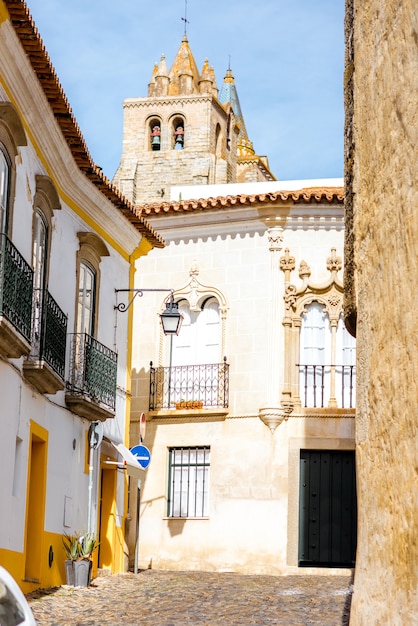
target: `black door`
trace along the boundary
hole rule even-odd
[[[353,451],[323,451],[301,450],[300,457],[299,539],[299,566],[352,567],[355,562],[357,527],[356,482],[355,473],[355,456]]]

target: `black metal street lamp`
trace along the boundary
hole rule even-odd
[[[173,294],[171,294],[171,298],[167,303],[166,308],[160,316],[164,334],[167,335],[178,335],[180,330],[183,319],[183,317],[178,309],[178,304],[174,300]]]
[[[166,309],[160,315],[161,322],[164,334],[169,336],[178,335],[183,320],[183,316],[178,309],[178,304],[174,301],[173,290],[171,289],[116,289],[115,293],[124,292],[129,292],[134,294],[130,301],[126,304],[122,303],[117,304],[114,308],[120,312],[126,312],[130,307],[137,296],[143,297],[142,296],[144,292],[170,292],[171,294],[170,300],[166,303]]]

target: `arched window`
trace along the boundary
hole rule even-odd
[[[76,333],[85,333],[94,337],[97,326],[97,308],[100,278],[100,264],[103,256],[108,256],[109,252],[103,241],[95,233],[87,232],[79,232],[78,236],[80,243],[80,247],[77,257],[77,281],[78,285],[77,300],[76,323]]]
[[[10,197],[10,178],[11,166],[9,157],[4,146],[0,142],[0,233],[7,233]]]
[[[231,117],[229,114],[227,123],[226,142],[226,148],[229,152],[230,148],[230,144],[231,138],[230,140],[231,124]]]
[[[44,288],[46,276],[47,253],[48,239],[48,226],[47,221],[41,210],[37,207],[34,212],[33,241],[32,263],[34,272],[34,289],[41,290]]]
[[[32,261],[33,279],[32,302],[31,349],[29,357],[23,363],[24,376],[42,393],[54,393],[64,388],[67,328],[67,317],[48,290],[49,263],[50,251],[53,227],[54,211],[61,209],[60,200],[54,184],[46,175],[36,175],[36,190],[33,203],[32,232]]]
[[[303,405],[314,407],[327,406],[330,393],[329,377],[331,360],[331,334],[329,320],[324,306],[314,301],[305,310],[302,316],[300,339],[300,393]]]
[[[191,365],[217,363],[220,361],[220,328],[219,305],[216,299],[212,297],[204,302],[200,311],[191,311],[189,304],[186,300],[179,301],[179,310],[183,315],[183,320],[181,330],[178,336],[173,336],[173,344],[172,365]]]
[[[149,125],[150,149],[153,151],[157,151],[161,150],[161,123],[159,119],[155,118],[149,122]]]
[[[217,156],[221,156],[222,152],[221,137],[221,128],[219,122],[216,126],[215,133],[215,155]]]
[[[0,233],[4,233],[10,237],[11,236],[12,216],[15,179],[16,175],[15,158],[18,154],[18,150],[19,146],[26,146],[27,142],[26,135],[19,114],[13,105],[9,102],[0,102]]]
[[[48,223],[46,218],[38,206],[34,210],[33,227],[33,238],[32,257],[33,279],[32,337],[32,353],[36,355],[40,354],[40,346],[42,327],[44,292],[46,286],[47,274],[48,242]]]
[[[173,150],[180,150],[184,149],[185,145],[185,126],[184,119],[180,117],[176,117],[172,122],[173,136]]]
[[[170,373],[169,388],[170,401],[175,403],[197,401],[204,406],[217,406],[221,403],[220,394],[224,387],[224,383],[220,368],[220,341],[221,329],[218,302],[214,297],[210,297],[203,304],[200,311],[191,310],[188,302],[182,299],[179,303],[179,310],[184,315],[181,331],[178,336],[173,336]]]
[[[96,284],[96,273],[93,267],[87,261],[80,261],[79,272],[78,291],[77,314],[77,333],[85,333],[91,336],[94,336],[95,324]]]
[[[342,313],[338,322],[336,336],[337,360],[336,369],[336,395],[337,399],[341,398],[341,407],[347,407],[355,406],[356,374],[356,340],[348,331],[345,326]]]
[[[348,332],[345,327],[342,314],[340,316],[334,334],[325,305],[318,302],[313,302],[306,307],[302,317],[300,336],[299,373],[300,398],[304,407],[328,407],[332,395],[341,408],[355,406],[355,340]]]
[[[330,356],[329,352],[330,346],[330,341],[329,320],[325,311],[325,307],[317,302],[314,302],[306,307],[306,311],[302,316],[300,348],[300,355],[301,363],[309,365],[323,365],[330,361]]]

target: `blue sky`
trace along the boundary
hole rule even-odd
[[[248,134],[257,154],[268,156],[271,170],[279,180],[343,177],[343,124],[344,0],[265,0],[259,3],[252,0],[187,0],[187,37],[200,71],[206,57],[215,71],[218,87],[221,86],[230,61]],[[154,63],[164,54],[169,68],[180,45],[184,32],[185,0],[27,0],[28,6],[93,157],[109,178],[115,173],[122,151],[123,114],[122,103],[125,98],[146,96]]]

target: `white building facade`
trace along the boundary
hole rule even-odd
[[[0,7],[0,308],[0,471],[1,475],[0,560],[24,591],[65,583],[62,535],[85,530],[95,531],[101,543],[93,566],[114,571],[127,569],[124,525],[127,506],[127,476],[123,456],[128,442],[129,418],[131,315],[117,312],[115,290],[132,286],[135,259],[162,241],[129,204],[124,200],[95,166],[24,2],[1,2]],[[88,431],[93,422],[104,439],[94,453],[91,467]]]
[[[164,309],[164,294],[149,294],[136,305],[133,344],[131,445],[139,444],[139,423],[143,412],[147,420],[145,442],[152,457],[138,493],[131,489],[131,507],[140,499],[139,526],[130,530],[131,559],[140,567],[276,574],[312,571],[337,572],[354,566],[356,539],[356,504],[354,450],[355,384],[355,345],[344,327],[342,316],[344,222],[342,185],[298,181],[283,187],[276,181],[276,190],[219,196],[215,187],[200,187],[200,200],[186,200],[187,190],[181,189],[183,200],[144,206],[148,219],[168,243],[163,253],[155,250],[137,262],[136,288],[171,288],[184,318],[180,333],[173,341],[163,336],[154,311]]]

